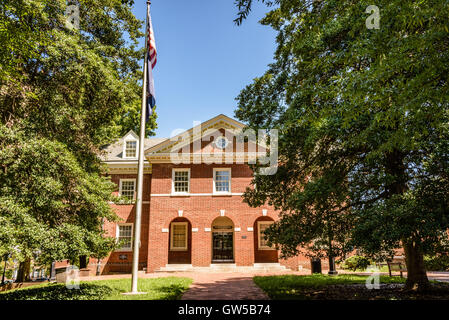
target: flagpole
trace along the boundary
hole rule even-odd
[[[133,249],[132,279],[132,284],[131,293],[138,294],[138,277],[139,255],[140,244],[141,224],[142,205],[143,183],[144,157],[144,145],[146,114],[147,92],[147,81],[148,53],[148,48],[147,44],[148,38],[148,29],[147,27],[149,19],[148,14],[151,2],[147,0],[147,14],[145,28],[145,53],[142,89],[142,96],[141,113],[140,126],[139,145],[138,168],[138,172],[137,185],[135,226],[134,230]]]

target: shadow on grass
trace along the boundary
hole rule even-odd
[[[50,284],[42,286],[14,290],[0,294],[0,301],[3,300],[99,300],[111,294],[114,291],[109,287],[105,285],[82,283],[80,285],[80,289],[67,289],[65,284]]]
[[[380,276],[380,283],[385,290],[370,290],[366,288],[365,283],[368,276],[360,275],[349,275],[347,274],[335,276],[321,275],[315,275],[304,276],[296,275],[268,276],[256,276],[253,280],[271,299],[286,300],[294,299],[297,300],[320,299],[335,299],[339,300],[358,299],[374,299],[379,298],[378,294],[388,294],[384,297],[394,297],[396,292],[402,288],[405,279],[397,277]]]
[[[187,288],[183,285],[177,284],[172,284],[172,285],[160,287],[156,289],[164,296],[162,300],[176,300],[180,298],[186,289]]]
[[[172,300],[179,299],[182,295],[184,291],[188,289],[192,281],[188,278],[167,277],[169,278],[139,279],[139,290],[147,294],[130,296],[121,294],[130,290],[130,279],[98,280],[80,283],[80,289],[67,289],[65,284],[47,284],[9,291],[4,293],[0,293],[0,300]]]

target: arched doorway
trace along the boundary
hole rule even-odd
[[[171,221],[169,228],[169,241],[168,264],[191,264],[191,224],[189,220],[182,217],[178,217]]]
[[[234,263],[234,225],[231,219],[227,217],[217,217],[212,223],[212,263]]]
[[[264,238],[263,230],[267,228],[270,224],[274,222],[274,220],[267,216],[262,216],[255,220],[253,227],[254,232],[254,255],[255,263],[278,263],[278,252],[277,250],[267,246],[266,241]]]

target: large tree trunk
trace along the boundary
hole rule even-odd
[[[331,238],[329,239],[328,258],[329,266],[328,275],[337,275],[338,273],[335,268],[335,259],[333,251],[332,242]]]
[[[101,259],[98,258],[97,260],[96,275],[97,276],[101,275]]]
[[[403,245],[405,253],[407,271],[406,290],[421,291],[427,290],[430,286],[425,269],[424,264],[423,254],[418,243],[409,241],[410,242],[404,242]]]
[[[412,241],[410,238],[402,241],[403,246],[406,258],[407,273],[406,290],[422,291],[427,289],[430,285],[425,271],[423,257],[423,253],[418,242]],[[386,187],[388,191],[388,197],[403,194],[408,190],[407,181],[406,169],[403,162],[405,155],[400,150],[395,149],[386,155],[386,171],[395,178],[394,182]]]
[[[31,260],[30,258],[26,258],[23,262],[20,262],[16,280],[16,282],[22,282],[29,281],[30,279],[30,274]]]

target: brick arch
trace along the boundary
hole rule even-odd
[[[254,255],[254,263],[276,263],[279,261],[278,256],[278,251],[274,249],[259,249],[259,238],[258,240],[259,234],[259,222],[265,221],[274,222],[274,219],[268,216],[262,216],[257,218],[254,222],[253,227],[253,233]]]
[[[235,227],[239,227],[241,223],[241,222],[237,214],[235,214],[230,210],[226,210],[224,216],[219,215],[221,214],[215,215],[211,215],[207,217],[207,221],[205,221],[205,225],[209,226],[211,227],[214,221],[218,218],[229,218],[232,222],[234,226]]]
[[[170,221],[169,225],[168,250],[168,264],[191,264],[192,248],[192,226],[190,220],[184,217],[176,217]],[[170,245],[172,229],[172,222],[187,222],[187,250],[183,251],[176,250],[172,250]]]

